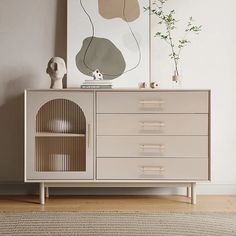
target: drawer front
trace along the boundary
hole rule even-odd
[[[157,159],[153,158],[97,158],[97,179],[125,179],[129,180],[130,179],[150,179],[187,180],[208,180],[208,159],[200,159],[192,158],[194,159],[174,158],[161,158]]]
[[[177,91],[169,92],[159,91],[153,92],[143,91],[141,92],[97,92],[97,113],[208,113],[208,99],[209,93],[206,91]]]
[[[208,136],[97,136],[97,157],[184,157],[188,158],[192,157],[201,158],[208,158]]]
[[[97,114],[97,134],[100,135],[208,135],[208,114]]]

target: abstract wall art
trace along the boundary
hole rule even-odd
[[[139,81],[148,81],[150,68],[149,58],[150,52],[150,16],[142,8],[150,5],[149,0],[67,0],[67,66],[68,70],[67,77],[67,87],[79,87],[85,80],[92,79],[92,72],[97,69],[102,73],[105,80],[112,80],[114,87],[137,87]]]

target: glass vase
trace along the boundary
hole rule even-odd
[[[182,87],[182,76],[180,75],[173,75],[172,78],[172,88],[175,89],[181,89]]]
[[[181,89],[182,87],[182,72],[181,67],[179,63],[173,63],[173,68],[172,66],[173,71],[172,78],[172,88],[175,89]]]

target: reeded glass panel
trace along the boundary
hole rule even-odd
[[[71,101],[64,99],[57,99],[49,101],[40,108],[36,118],[36,131],[39,132],[65,133],[69,133],[84,134],[86,133],[86,122],[84,114],[82,110],[78,105]]]
[[[49,172],[86,171],[86,122],[84,114],[81,108],[73,102],[65,99],[56,99],[48,102],[40,108],[36,118],[36,126],[35,149],[36,150],[35,157],[36,157],[35,164],[35,170],[41,172],[45,171]]]
[[[85,139],[81,137],[36,137],[36,170],[39,171],[86,171],[85,151],[86,153],[85,146]]]

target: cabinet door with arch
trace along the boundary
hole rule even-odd
[[[25,92],[25,181],[56,180],[63,180],[93,179],[94,166],[93,147],[93,126],[94,96],[93,92],[86,91],[66,90],[29,90]]]

